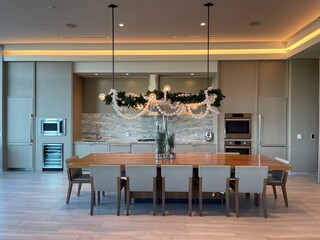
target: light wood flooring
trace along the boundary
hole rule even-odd
[[[320,185],[316,183],[316,175],[290,175],[287,184],[289,203],[289,207],[285,208],[280,190],[276,201],[273,197],[271,188],[268,188],[267,202],[268,206],[268,219],[263,218],[262,206],[255,208],[252,198],[247,199],[242,195],[240,203],[240,218],[235,218],[233,194],[231,196],[231,217],[225,217],[224,205],[216,204],[204,204],[204,217],[199,217],[197,204],[193,205],[194,217],[187,216],[187,203],[167,203],[168,216],[162,217],[159,203],[157,216],[152,216],[150,212],[152,205],[148,203],[136,203],[132,204],[131,216],[125,216],[124,211],[125,207],[122,198],[121,207],[121,216],[117,217],[115,213],[115,198],[113,194],[102,198],[102,204],[95,207],[93,216],[89,216],[90,196],[90,189],[88,185],[83,187],[80,197],[76,196],[76,187],[74,187],[69,205],[65,204],[67,188],[67,181],[66,172],[30,172],[8,171],[0,174],[0,239],[10,240],[15,239],[44,239],[57,239],[66,240],[77,239],[81,240],[94,239],[174,240],[237,239],[320,239]]]

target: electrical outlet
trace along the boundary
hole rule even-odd
[[[130,136],[129,135],[129,132],[126,132],[126,137]]]
[[[302,134],[297,134],[297,139],[300,140],[302,139]]]

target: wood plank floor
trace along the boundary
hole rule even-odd
[[[93,216],[89,216],[90,192],[89,186],[84,186],[80,196],[76,197],[76,187],[74,187],[69,206],[65,203],[67,187],[67,182],[66,172],[24,172],[12,171],[0,173],[0,239],[45,239],[74,239],[85,240],[90,239],[179,240],[191,239],[195,240],[214,239],[302,239],[320,239],[320,185],[316,183],[316,175],[290,175],[287,183],[289,202],[289,208],[285,208],[281,192],[279,192],[277,201],[273,197],[271,188],[268,188],[267,202],[268,206],[268,219],[263,218],[262,207],[255,207],[252,199],[246,199],[243,195],[240,202],[240,218],[235,218],[233,197],[231,200],[231,217],[226,217],[224,211],[224,205],[216,204],[204,204],[204,217],[198,217],[198,205],[193,205],[194,217],[187,216],[187,203],[167,203],[168,216],[161,216],[161,206],[158,204],[158,215],[154,217],[150,213],[152,206],[148,203],[133,203],[130,216],[123,215],[125,207],[122,201],[121,216],[115,216],[115,196],[112,194],[102,198],[102,204],[95,207]]]

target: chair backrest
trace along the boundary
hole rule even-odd
[[[285,174],[286,171],[282,170],[273,170],[272,172],[272,176],[274,179],[278,179],[277,180],[282,182],[284,180]],[[276,157],[275,156],[275,160],[285,164],[289,165],[290,161],[282,158]]]
[[[276,160],[282,163],[289,165],[290,161],[279,157],[275,157],[275,161]]]
[[[239,179],[239,185],[238,192],[245,193],[262,193],[264,188],[264,179],[266,179],[268,174],[268,167],[266,166],[236,166],[235,169],[235,177]]]
[[[89,166],[90,172],[90,176],[93,177],[93,182],[94,190],[97,191],[117,191],[118,184],[117,186],[118,177],[121,177],[121,169],[120,165],[91,165]]]
[[[165,191],[172,192],[176,191],[177,192],[188,192],[189,190],[189,178],[192,177],[193,172],[193,168],[192,165],[161,165],[161,176],[165,178]]]
[[[129,179],[129,187],[130,191],[153,191],[153,178],[157,176],[157,166],[155,165],[126,165],[125,169],[126,175]]]
[[[80,168],[68,168],[68,176],[69,180],[73,180],[72,179],[81,175],[82,175],[82,169]],[[66,159],[66,164],[73,163],[71,162],[75,161],[79,160],[79,156],[77,155],[71,157]]]
[[[231,166],[209,166],[199,165],[199,175],[202,179],[202,191],[205,192],[225,192],[226,190],[226,179],[230,177]]]

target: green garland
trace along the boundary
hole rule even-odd
[[[156,99],[160,99],[164,98],[164,92],[160,90],[155,90],[153,91],[149,91],[144,95],[141,94],[137,97],[130,96],[126,96],[126,92],[122,91],[117,92],[117,96],[118,100],[117,101],[118,106],[125,106],[130,107],[135,109],[138,105],[142,105],[144,106],[147,102],[147,101],[144,96],[148,96],[152,93],[155,93],[157,97],[156,98]],[[204,90],[200,90],[199,94],[190,94],[187,96],[181,95],[184,94],[180,92],[176,93],[172,93],[168,92],[167,95],[167,99],[171,101],[171,103],[180,102],[185,104],[198,103],[202,102],[206,99]],[[220,107],[220,103],[225,97],[220,89],[213,89],[208,91],[208,95],[216,95],[215,101],[212,105],[217,108]],[[105,103],[109,106],[112,102],[112,95],[113,93],[106,95],[105,99]]]

